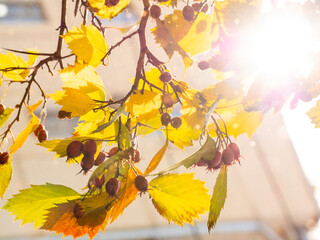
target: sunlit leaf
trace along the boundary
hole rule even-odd
[[[69,29],[67,33],[63,37],[68,46],[77,57],[79,62],[83,61],[83,62],[93,66],[93,67],[97,67],[101,64],[101,60],[107,52],[107,46],[104,38],[100,31],[94,26],[81,25],[81,27]]]
[[[178,0],[167,0],[169,1],[161,2],[160,1],[160,5],[165,5],[175,7],[177,7]]]
[[[16,216],[15,220],[22,220],[22,224],[34,222],[34,226],[37,227],[41,226],[45,220],[45,216],[47,213],[47,209],[55,206],[55,204],[66,202],[70,200],[76,199],[81,197],[77,192],[70,188],[66,187],[62,185],[57,185],[48,183],[45,185],[31,185],[31,188],[20,190],[20,193],[17,194],[10,198],[3,208],[10,212]]]
[[[162,159],[167,149],[168,145],[168,139],[167,139],[165,144],[156,154],[152,159],[149,164],[146,170],[145,170],[144,174],[148,174],[155,170],[157,166],[158,166]]]
[[[12,155],[11,155],[9,160],[8,163],[4,164],[5,165],[0,166],[0,196],[2,199],[8,187],[11,180],[12,172],[12,168],[11,159]]]
[[[224,206],[227,195],[227,168],[225,164],[220,170],[219,174],[216,181],[214,188],[213,193],[211,200],[209,216],[207,224],[209,233],[211,229],[215,227],[216,223],[221,211]]]
[[[6,107],[3,113],[3,114],[0,115],[0,127],[2,127],[6,122],[9,118],[14,110],[13,108],[7,107]]]
[[[33,114],[32,113],[32,117],[27,126],[18,136],[13,144],[10,148],[10,153],[13,154],[24,144],[30,134],[34,132],[35,128],[36,129],[40,122],[38,118],[38,117]]]
[[[310,109],[307,113],[307,114],[312,121],[312,123],[314,123],[316,128],[319,128],[320,126],[320,101],[319,99],[316,103],[316,105]]]
[[[28,109],[30,114],[31,114],[40,106],[43,101],[44,100],[41,100],[36,103],[32,105],[28,106],[26,104],[26,106]]]
[[[61,111],[62,110],[63,110],[67,112],[71,112],[71,116],[80,116],[85,114],[92,110],[92,109],[96,107],[96,105],[95,101],[84,92],[84,91],[72,88],[62,88],[65,90],[61,91],[56,91],[55,93],[50,95],[56,102],[57,104],[62,105]]]
[[[152,180],[149,184],[150,189],[149,193],[152,198],[152,202],[159,213],[170,222],[172,221],[182,226],[185,223],[189,223],[193,224],[194,219],[199,219],[199,214],[203,214],[209,210],[209,206],[210,196],[202,181],[193,178],[194,174],[184,174],[171,174],[163,175]]]
[[[120,145],[120,149],[126,149],[130,147],[131,147],[131,135],[128,129],[125,125],[121,123],[121,126],[118,118],[114,125],[117,138]]]
[[[116,16],[122,11],[126,8],[129,3],[129,0],[121,0],[117,5],[113,6],[106,6],[105,4],[105,0],[89,0],[89,2],[94,12],[95,10],[96,14],[102,18],[106,19],[110,19],[109,20]]]

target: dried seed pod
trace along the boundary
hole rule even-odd
[[[82,146],[82,152],[85,154],[90,155],[94,155],[96,153],[97,149],[97,145],[95,141],[96,140],[90,139],[86,141]]]
[[[82,142],[81,142],[77,140],[70,142],[67,147],[66,152],[67,152],[67,156],[68,160],[70,158],[75,158],[79,156],[82,152],[82,144],[83,146]]]
[[[146,192],[148,189],[148,183],[147,179],[143,176],[142,175],[138,175],[137,177],[136,175],[135,181],[135,185],[138,190],[142,192]]]
[[[182,12],[185,19],[185,20],[190,21],[192,21],[194,17],[194,11],[192,7],[190,6],[186,6],[184,7]]]
[[[181,126],[182,122],[182,121],[180,117],[175,117],[171,119],[171,124],[173,128],[179,128]]]
[[[162,114],[161,117],[161,121],[162,125],[167,126],[171,121],[171,115],[168,113],[166,112]]]
[[[45,129],[43,124],[39,124],[34,132],[35,136],[38,136],[40,131],[44,129]]]
[[[4,152],[0,154],[0,165],[3,165],[7,163],[10,157],[10,154],[8,152]]]
[[[76,203],[73,209],[73,213],[74,215],[77,219],[82,217],[85,213],[84,209],[79,205],[81,204]]]
[[[43,129],[41,130],[40,130],[37,136],[40,143],[41,143],[47,140],[48,136],[48,132],[44,129]]]
[[[97,166],[98,166],[103,163],[106,157],[106,156],[104,152],[100,152],[95,160],[95,161],[94,165]]]
[[[116,178],[110,178],[107,182],[105,188],[106,186],[106,192],[111,196],[116,196],[117,192],[118,192],[120,187],[120,183],[118,179]]]
[[[172,77],[170,73],[166,71],[162,73],[159,78],[162,82],[167,83],[171,81]]]
[[[67,118],[71,119],[71,112],[67,112],[63,110],[60,110],[58,113],[57,117],[61,119]]]
[[[233,152],[231,148],[227,148],[223,150],[222,155],[222,161],[223,161],[225,165],[229,165],[233,162],[234,158],[234,156]]]
[[[161,13],[161,8],[157,5],[152,5],[150,8],[150,14],[152,18],[156,19],[160,17]]]
[[[170,94],[166,93],[164,94],[163,94],[162,98],[162,102],[165,107],[168,108],[172,107],[173,105],[173,100]]]

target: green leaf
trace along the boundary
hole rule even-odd
[[[109,126],[119,118],[121,114],[125,112],[125,105],[123,104],[121,105],[120,105],[116,112],[110,121],[104,124],[100,125],[97,129],[98,130],[96,130],[91,133],[95,133],[99,132],[103,130]]]
[[[118,119],[115,123],[115,131],[117,138],[119,138],[120,145],[120,149],[126,149],[130,147],[131,145],[131,137],[130,133],[128,129],[125,125],[121,123],[120,135],[119,132],[119,123]]]
[[[0,115],[0,127],[2,127],[9,118],[14,110],[13,108],[8,107],[4,110],[3,114]]]
[[[211,201],[209,216],[207,224],[208,230],[209,232],[215,227],[217,220],[224,205],[227,195],[227,169],[225,165],[221,168],[215,184]]]
[[[183,160],[177,163],[158,173],[151,175],[160,175],[165,173],[176,169],[183,165],[184,166],[187,168],[191,167],[192,166],[196,163],[202,158],[205,160],[211,160],[213,157],[216,151],[216,142],[211,137],[207,136],[207,139],[204,145],[196,152],[190,156]]]
[[[55,204],[64,203],[81,197],[79,193],[78,193],[72,189],[62,185],[58,185],[47,183],[44,185],[31,185],[31,188],[20,190],[20,193],[15,195],[10,199],[7,202],[3,208],[10,212],[16,216],[15,220],[22,220],[22,224],[34,222],[34,226],[37,227],[41,226],[45,221],[45,217],[47,213],[47,209],[55,207]]]
[[[11,179],[12,173],[12,165],[10,159],[8,163],[1,166],[0,169],[0,197],[3,198],[3,196],[7,189]]]

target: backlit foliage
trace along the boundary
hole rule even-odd
[[[208,214],[208,232],[214,228],[227,197],[227,170],[239,162],[240,152],[229,146],[241,133],[251,137],[270,110],[279,111],[289,98],[294,109],[299,101],[310,101],[319,95],[319,53],[315,51],[309,74],[300,77],[296,71],[290,75],[290,80],[270,85],[266,76],[252,69],[240,53],[250,31],[256,29],[263,15],[260,1],[225,0],[221,1],[203,0],[184,1],[180,0],[157,1],[145,0],[136,1],[122,0],[76,0],[67,2],[73,7],[75,16],[82,21],[76,26],[69,26],[66,20],[67,0],[61,0],[61,21],[58,30],[58,42],[56,50],[50,54],[30,49],[23,51],[11,49],[0,55],[0,71],[1,89],[16,84],[25,89],[24,94],[17,96],[14,105],[5,106],[7,98],[6,93],[1,97],[0,112],[1,140],[0,167],[0,195],[2,199],[10,183],[15,154],[32,134],[39,139],[39,145],[55,153],[59,161],[67,160],[68,164],[79,164],[82,173],[91,175],[81,194],[65,186],[48,183],[24,189],[7,201],[4,208],[24,223],[33,223],[36,227],[76,238],[87,235],[91,238],[118,218],[131,203],[141,196],[148,195],[155,208],[163,218],[182,226],[186,223],[191,223],[202,214]],[[112,76],[99,76],[97,69],[110,69],[110,54],[122,54],[114,50],[133,41],[138,42],[139,53],[135,61],[135,71],[127,82],[129,89],[122,97],[115,100],[106,87],[106,83],[113,80]],[[60,105],[56,121],[57,128],[60,120],[78,117],[78,122],[73,134],[63,139],[49,139],[45,127],[47,101]],[[106,23],[120,14],[126,14],[131,4],[138,5],[140,19],[130,27],[117,29],[124,35],[112,45],[107,41],[113,21]],[[155,132],[161,134],[165,140],[163,145],[155,148],[151,159],[142,158],[139,151],[143,146],[137,144],[139,138]],[[176,159],[174,164],[165,169],[158,169],[170,146],[176,146],[176,151],[182,151],[200,141],[201,146],[195,153],[184,159]],[[175,170],[183,166],[183,172],[194,167],[201,167],[209,174],[216,174],[217,180],[211,197],[203,181],[195,178],[191,173],[176,174]],[[203,89],[194,89],[184,79],[189,70],[206,71],[212,75]],[[38,71],[47,71],[61,80],[61,89],[48,94],[38,81]],[[318,12],[310,1],[302,6],[296,6],[295,15],[310,17],[309,21],[319,20]],[[319,100],[308,113],[316,127],[320,126]],[[20,133],[14,128],[21,117],[30,120]],[[38,88],[43,98],[37,100],[30,92],[30,88]],[[145,169],[141,169],[135,164],[141,161],[148,161]],[[319,27],[313,24],[315,39],[319,38]],[[159,57],[155,51],[160,48],[165,53]],[[156,6],[156,14],[149,11],[152,5]],[[178,74],[179,69],[184,72],[183,77]],[[176,68],[170,70],[173,61]],[[27,116],[23,115],[23,110],[27,110]],[[25,62],[23,56],[29,56]]]

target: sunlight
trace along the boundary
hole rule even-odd
[[[274,14],[267,17],[265,21],[263,21],[260,28],[252,34],[251,39],[248,43],[249,54],[247,56],[250,65],[252,65],[257,72],[261,73],[269,79],[270,79],[270,84],[274,84],[274,81],[286,81],[293,76],[298,76],[306,77],[311,66],[313,53],[315,52],[315,37],[313,36],[312,25],[307,21],[301,17],[293,14],[285,14],[281,13],[279,16]]]

